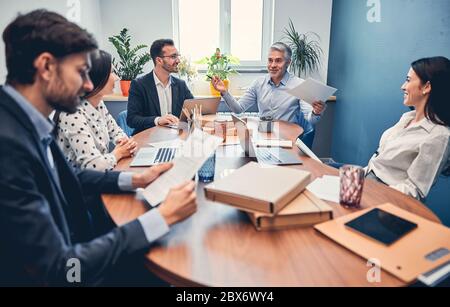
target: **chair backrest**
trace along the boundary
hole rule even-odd
[[[442,175],[446,177],[450,177],[450,165],[445,169],[443,170]]]
[[[117,121],[118,124],[121,128],[127,135],[127,136],[131,137],[134,131],[134,129],[130,128],[127,124],[126,120],[127,116],[127,110],[123,110],[125,111],[120,112],[118,116]]]
[[[299,138],[308,148],[312,149],[313,144],[315,135],[315,129],[312,129],[302,134]]]
[[[446,164],[443,169],[441,173],[441,175],[446,177],[450,177],[450,153],[448,153],[447,156],[447,160]]]

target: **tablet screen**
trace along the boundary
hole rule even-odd
[[[376,208],[363,215],[345,224],[348,227],[360,233],[386,245],[390,245],[398,240],[409,232],[416,228],[417,224],[411,222],[382,210]]]

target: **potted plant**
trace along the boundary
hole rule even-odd
[[[178,73],[179,77],[185,80],[192,93],[193,91],[193,82],[196,78],[198,74],[197,67],[191,63],[191,62],[187,57],[181,56],[180,58],[180,62],[178,65]]]
[[[118,63],[114,57],[113,62],[114,71],[121,80],[120,83],[123,96],[128,96],[130,85],[132,80],[136,79],[139,74],[143,73],[143,66],[150,61],[151,57],[148,52],[138,54],[140,50],[149,47],[146,45],[138,45],[132,49],[131,44],[131,38],[127,28],[124,28],[119,35],[109,37],[109,41],[113,44],[119,56],[119,61]]]
[[[321,57],[323,53],[319,43],[320,38],[315,32],[308,32],[304,34],[299,34],[296,30],[291,19],[289,19],[289,24],[288,28],[285,28],[283,32],[285,35],[284,39],[292,50],[292,60],[290,70],[299,77],[304,73],[316,71],[321,64]]]
[[[220,49],[216,47],[216,52],[210,57],[205,57],[195,63],[200,64],[206,64],[208,68],[206,75],[206,81],[211,81],[212,77],[216,76],[220,78],[224,83],[227,88],[229,87],[229,81],[228,77],[232,74],[237,74],[237,71],[230,66],[232,65],[236,66],[240,64],[240,62],[238,58],[231,55],[221,53]],[[210,89],[213,96],[220,96],[219,92],[215,90],[210,82]]]

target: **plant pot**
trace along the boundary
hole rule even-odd
[[[131,83],[131,81],[127,80],[121,80],[120,83],[120,85],[122,93],[123,96],[128,97],[129,95],[129,91]]]
[[[212,96],[216,97],[220,97],[221,96],[219,91],[215,90],[215,89],[211,82],[210,85],[210,89]],[[223,80],[223,82],[227,90],[229,89],[229,80]]]

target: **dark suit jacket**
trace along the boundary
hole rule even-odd
[[[111,193],[118,192],[118,172],[106,172],[84,171],[75,176],[55,142],[50,145],[60,180],[60,185],[52,173],[34,127],[28,117],[13,99],[0,87],[0,285],[72,285],[67,282],[67,272],[74,266],[67,261],[73,257],[81,262],[81,281],[83,285],[94,285],[103,282],[105,277],[114,269],[114,265],[125,255],[144,251],[149,246],[141,225],[137,220],[112,230],[101,236],[95,238],[94,231],[96,225],[90,212],[93,206],[103,206],[99,197],[101,193]],[[98,202],[90,203],[86,202],[87,198],[95,198]]]
[[[161,115],[160,103],[153,74],[153,70],[152,72],[142,77],[132,81],[130,88],[128,102],[127,122],[128,126],[135,129],[133,134],[136,134],[144,130],[155,126],[154,122],[156,117],[162,116]],[[172,76],[172,113],[179,118],[183,106],[184,100],[194,98],[184,81]]]

